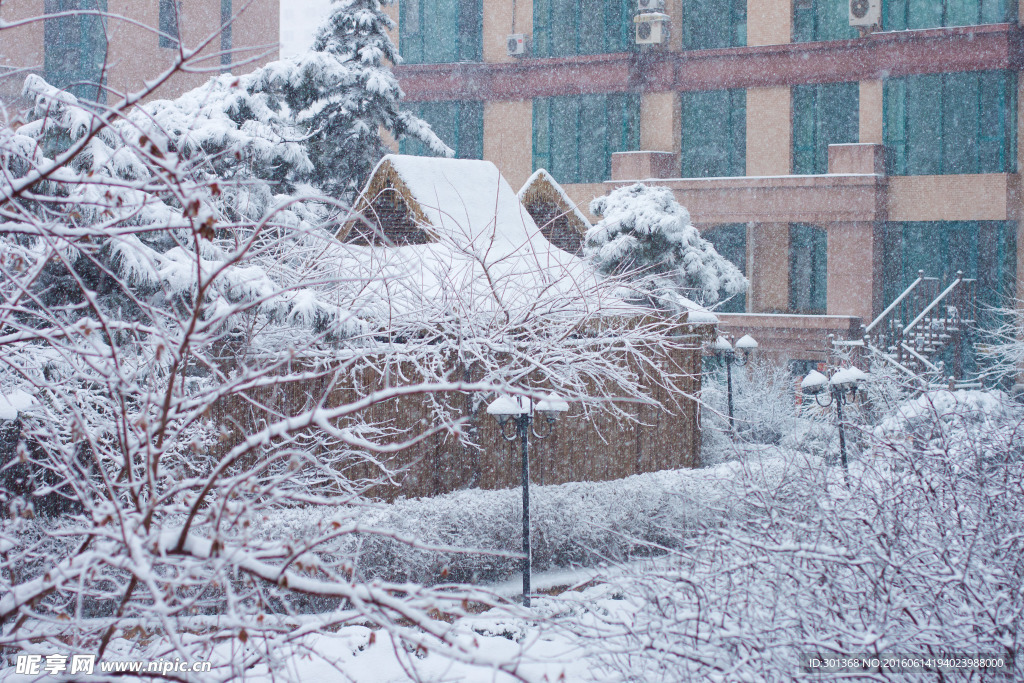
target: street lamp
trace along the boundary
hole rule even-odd
[[[730,430],[735,438],[735,427],[733,403],[733,394],[731,372],[731,365],[744,366],[749,360],[751,355],[758,347],[758,343],[751,335],[745,335],[736,342],[735,347],[723,336],[718,336],[712,347],[718,360],[725,364],[727,375],[727,388],[728,410]],[[742,357],[736,352],[742,352]]]
[[[556,394],[552,393],[534,404],[532,398],[524,397],[499,396],[487,406],[487,413],[493,415],[498,420],[503,438],[510,442],[520,439],[522,458],[522,487],[523,507],[522,520],[523,566],[522,574],[523,582],[523,603],[525,607],[530,607],[531,559],[529,505],[529,470],[528,437],[531,432],[536,439],[545,439],[553,433],[554,424],[560,413],[566,412],[569,407],[568,403]],[[534,413],[543,420],[546,430],[539,432],[532,426],[535,422]],[[509,425],[514,425],[514,431],[509,431]]]
[[[822,374],[816,371],[811,371],[801,383],[801,389],[815,396],[815,401],[824,408],[835,403],[840,447],[841,463],[844,469],[844,475],[849,487],[848,463],[845,445],[845,435],[842,408],[844,403],[855,399],[857,390],[869,378],[867,374],[855,367],[841,369],[834,373],[831,378],[827,378]],[[824,391],[827,385],[829,391]]]

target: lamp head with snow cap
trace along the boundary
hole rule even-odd
[[[523,398],[514,398],[506,394],[499,396],[487,406],[486,412],[496,418],[501,426],[504,426],[510,418],[529,413],[528,409],[522,405]]]
[[[748,334],[737,340],[734,347],[724,336],[718,336],[715,342],[711,344],[711,348],[720,360],[737,365],[743,365],[750,360],[751,354],[758,349],[758,342]],[[742,357],[738,352],[742,352]]]
[[[817,371],[810,372],[801,383],[801,388],[809,393],[814,394],[819,405],[828,406],[835,400],[850,401],[856,398],[856,392],[870,379],[869,375],[855,367],[838,369],[829,379]],[[827,385],[828,391],[824,391]]]
[[[536,411],[546,418],[549,423],[554,423],[561,413],[568,411],[570,405],[556,393],[551,393],[545,398],[538,401],[535,407]]]

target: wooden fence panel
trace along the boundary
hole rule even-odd
[[[640,419],[640,423],[617,418],[609,411],[592,411],[589,420],[582,417],[580,407],[573,406],[556,424],[553,434],[545,440],[530,439],[531,481],[540,484],[612,480],[639,473],[699,466],[700,441],[699,404],[690,398],[671,397],[655,378],[647,378],[646,385],[653,399],[668,408],[638,403],[622,404],[623,409]],[[497,421],[480,407],[466,428],[475,444],[466,444],[451,433],[439,433],[384,459],[396,482],[373,487],[371,495],[384,499],[431,496],[466,488],[500,489],[520,486],[521,462],[518,441],[510,443],[503,439]],[[413,378],[412,368],[404,367],[388,378],[366,371],[349,376],[332,387],[330,374],[300,382],[283,383],[251,390],[225,398],[213,408],[214,419],[228,427],[233,436],[221,445],[225,453],[243,434],[250,433],[285,414],[320,404],[328,409],[397,383],[393,377]],[[433,427],[433,417],[427,397],[414,395],[375,404],[363,414],[364,421],[390,431],[381,441],[393,444]],[[700,349],[680,349],[664,360],[670,372],[687,372],[686,393],[695,397],[700,389]],[[353,463],[345,468],[347,478],[371,481],[382,475],[378,468],[366,461]],[[475,397],[465,395],[450,402],[461,415],[470,415]]]

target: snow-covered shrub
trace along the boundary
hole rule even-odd
[[[754,467],[736,475],[734,493],[747,512],[709,527],[688,546],[640,569],[630,569],[613,585],[637,608],[629,614],[577,619],[565,625],[593,641],[595,654],[627,681],[787,681],[800,673],[800,656],[818,654],[832,657],[972,653],[998,656],[1010,662],[1009,677],[1024,676],[1024,546],[1019,532],[1024,518],[1023,462],[1004,459],[1000,467],[978,467],[993,453],[1019,452],[1022,438],[1020,414],[987,411],[989,440],[980,445],[965,428],[955,428],[928,445],[878,441],[876,451],[853,463],[850,489],[837,470],[814,458],[792,458],[790,476],[767,482]],[[902,681],[934,681],[938,673],[891,672]]]
[[[730,432],[728,417],[727,382],[724,368],[709,358],[703,378],[701,398],[705,408],[702,414],[702,463],[708,465],[743,456],[748,450],[744,445],[776,445],[787,451],[794,451],[829,459],[838,455],[838,440],[833,411],[816,405],[805,397],[802,404],[798,404],[798,379],[784,367],[765,361],[755,360],[743,367],[734,366],[732,370],[735,439]],[[859,411],[848,410],[848,440],[859,428]]]
[[[723,295],[730,296],[746,292],[748,281],[737,267],[719,254],[711,243],[703,239],[691,222],[689,212],[676,202],[670,189],[663,187],[651,187],[638,183],[631,186],[619,188],[591,202],[590,211],[601,219],[587,232],[584,253],[603,273],[634,276],[641,280],[644,293],[661,306],[672,310],[685,309],[685,302],[680,298],[688,298],[703,304],[715,304]]]

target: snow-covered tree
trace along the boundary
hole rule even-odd
[[[378,161],[389,151],[378,133],[383,127],[397,140],[409,135],[421,141],[436,155],[450,157],[454,154],[432,131],[428,124],[399,106],[403,94],[387,63],[398,64],[402,58],[387,32],[395,23],[382,11],[382,0],[335,0],[336,6],[328,21],[320,30],[311,51],[295,58],[272,63],[254,73],[249,86],[250,91],[280,97],[291,110],[294,120],[307,128],[307,146],[314,168],[312,180],[319,189],[331,196],[352,201]]]
[[[691,222],[689,212],[677,202],[668,188],[638,184],[620,188],[591,202],[590,210],[601,219],[587,234],[584,253],[603,273],[611,275],[632,276],[639,280],[646,295],[661,307],[676,310],[683,308],[681,296],[708,305],[718,302],[722,296],[732,296],[747,291],[748,281],[738,268],[719,254],[711,243],[703,239]]]
[[[518,390],[541,372],[565,396],[607,403],[607,392],[635,399],[645,399],[637,369],[657,367],[657,349],[686,342],[668,335],[672,320],[631,326],[614,321],[581,340],[581,332],[607,303],[622,313],[621,300],[600,291],[570,291],[569,280],[535,282],[533,298],[517,297],[518,279],[505,271],[507,260],[465,244],[463,252],[430,263],[439,281],[429,309],[415,294],[398,297],[389,287],[416,287],[400,254],[340,243],[321,208],[332,201],[304,195],[302,179],[310,167],[286,106],[228,75],[178,100],[135,108],[127,100],[109,108],[82,103],[33,76],[27,82],[35,107],[28,123],[15,130],[0,125],[0,396],[26,397],[14,424],[4,416],[0,433],[0,479],[15,471],[38,486],[0,487],[0,650],[44,654],[70,652],[107,658],[213,661],[214,670],[206,680],[224,680],[258,671],[290,679],[289,658],[310,652],[308,634],[351,624],[372,625],[398,652],[438,652],[515,675],[520,662],[486,653],[443,621],[465,611],[463,599],[491,600],[466,586],[431,587],[371,580],[360,573],[358,543],[352,553],[332,554],[323,550],[338,538],[371,535],[419,544],[388,529],[356,525],[356,512],[366,510],[371,490],[389,485],[400,470],[392,456],[435,434],[458,434],[466,396]],[[395,400],[429,400],[437,408],[430,419],[398,432],[391,417],[374,419],[373,407]],[[264,519],[284,510],[330,512],[286,537],[254,531]],[[391,312],[421,312],[396,332],[387,324]],[[468,287],[459,272],[483,273],[488,288]],[[686,384],[686,376],[657,373],[663,387]],[[354,382],[363,373],[385,379],[368,389]],[[596,277],[575,288],[599,288]],[[449,266],[480,261],[470,271]],[[133,95],[136,102],[152,95],[152,89]]]

